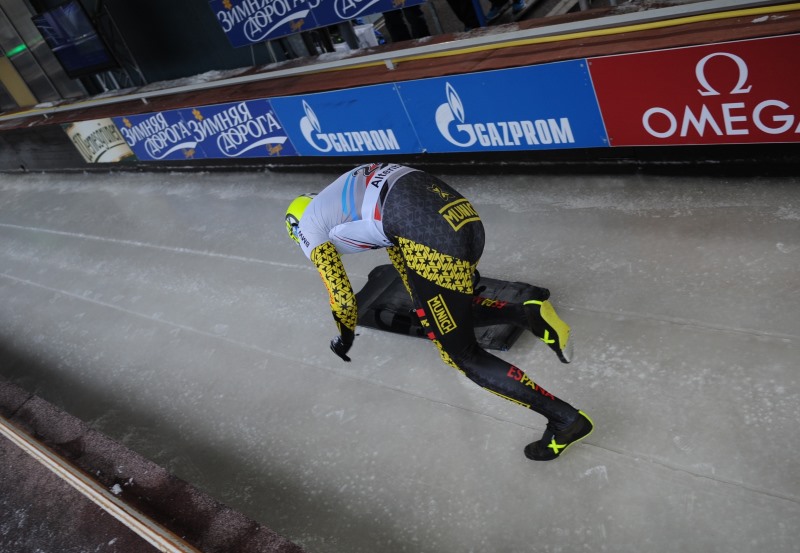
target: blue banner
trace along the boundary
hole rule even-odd
[[[386,84],[293,97],[273,98],[271,102],[299,154],[313,156],[325,155],[338,156],[355,156],[363,154],[402,154],[422,152],[421,146],[393,84]]]
[[[425,0],[317,0],[319,5],[313,8],[313,14],[319,26],[324,26],[339,23],[372,14],[381,13],[415,5],[422,4]]]
[[[198,141],[183,119],[178,111],[167,111],[141,115],[134,115],[123,117],[116,117],[112,119],[129,146],[140,160],[154,161],[165,160],[183,160],[205,157],[202,150],[198,149]]]
[[[267,99],[228,104],[215,105],[136,116],[118,117],[113,119],[120,132],[139,159],[151,161],[214,158],[241,158],[287,156],[298,155]]]
[[[210,0],[209,4],[223,30],[234,47],[244,46],[320,27],[339,23],[374,13],[380,13],[423,3],[425,0]]]
[[[254,100],[117,118],[113,119],[123,137],[140,160],[177,160],[208,158],[227,159],[281,156],[379,156],[396,154],[469,152],[608,147],[607,137],[585,59],[550,64],[363,87],[296,96]]]
[[[244,46],[318,27],[310,10],[323,0],[210,0],[210,6],[223,30],[234,47]]]
[[[206,158],[241,158],[293,156],[297,153],[268,100],[262,99],[236,103],[206,106],[180,111],[186,126],[191,133]]]
[[[413,125],[427,152],[494,151],[598,147],[609,146],[585,59],[519,68],[482,72],[398,83],[397,87]]]

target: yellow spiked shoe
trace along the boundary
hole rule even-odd
[[[572,424],[562,431],[557,430],[549,423],[541,439],[526,446],[524,453],[528,459],[540,461],[546,461],[555,459],[561,455],[571,445],[585,438],[593,431],[594,425],[591,419],[583,412],[579,410],[577,419]]]
[[[531,332],[555,351],[562,363],[569,363],[572,358],[572,344],[569,339],[570,335],[570,327],[559,318],[550,300],[531,300],[523,302]]]

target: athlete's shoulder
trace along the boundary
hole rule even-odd
[[[322,197],[318,203],[323,203],[330,197],[341,195],[343,189],[351,190],[353,186],[361,185],[361,187],[371,185],[378,187],[387,182],[392,182],[401,176],[414,171],[420,171],[417,169],[399,164],[380,162],[369,163],[358,166],[342,174],[327,186],[319,195]]]
[[[323,192],[330,189],[335,190],[352,184],[357,181],[366,179],[367,180],[378,170],[387,164],[381,163],[369,163],[360,165],[341,174],[323,189]]]
[[[364,172],[366,184],[371,184],[378,187],[384,183],[393,182],[398,178],[404,175],[419,170],[407,166],[391,163],[383,163],[379,164],[372,164],[368,166],[362,166],[359,170]]]
[[[346,175],[371,177],[372,175],[379,174],[386,174],[401,171],[407,172],[410,171],[416,171],[417,169],[399,164],[382,162],[374,162],[361,165],[355,168],[351,172],[344,174]]]

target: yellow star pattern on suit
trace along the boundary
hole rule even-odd
[[[476,264],[442,253],[422,244],[398,236],[398,240],[406,265],[424,278],[448,289],[469,294],[473,293],[472,278]]]
[[[330,303],[333,315],[337,322],[354,331],[356,326],[357,318],[357,309],[356,298],[342,262],[341,256],[331,242],[326,242],[311,250],[311,260],[317,268],[330,295]]]

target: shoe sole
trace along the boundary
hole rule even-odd
[[[569,326],[559,318],[552,304],[549,300],[530,300],[523,303],[524,305],[535,304],[540,306],[540,316],[554,331],[558,340],[559,351],[559,357],[563,363],[567,363],[571,362],[571,345],[569,341],[571,330]],[[549,331],[545,330],[545,336],[539,339],[549,345],[556,340],[549,341]]]

